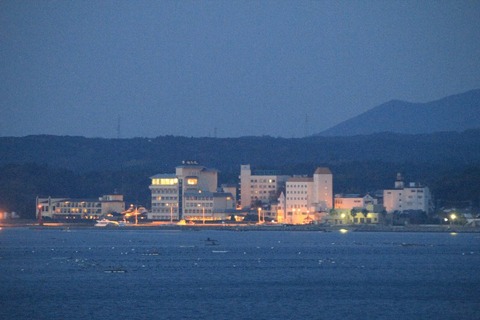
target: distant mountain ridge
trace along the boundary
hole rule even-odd
[[[387,132],[403,134],[425,134],[448,131],[461,132],[465,130],[480,128],[480,89],[476,89],[459,94],[449,96],[435,101],[424,103],[414,103],[397,100],[393,100],[380,105],[355,117],[340,123],[318,134],[321,136],[342,136],[365,135],[383,132]]]

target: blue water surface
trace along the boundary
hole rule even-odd
[[[69,229],[28,228],[8,228],[0,231],[0,319],[309,319],[480,319],[480,234],[418,233],[389,233],[285,231],[224,231],[210,230],[192,231],[124,228],[120,229],[87,228]]]

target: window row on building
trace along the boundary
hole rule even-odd
[[[51,198],[53,197],[43,198],[37,197],[36,201],[37,215],[43,218],[60,219],[74,218],[77,219],[96,219],[104,215],[111,213],[121,213],[125,211],[125,203],[123,199],[123,195],[118,195],[105,195],[97,199],[82,199],[60,198]]]

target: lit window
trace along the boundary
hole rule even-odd
[[[187,185],[197,185],[198,183],[198,179],[196,178],[187,178]]]
[[[152,185],[175,185],[178,183],[178,179],[176,178],[155,178],[153,179],[152,180]]]

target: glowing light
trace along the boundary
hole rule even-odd
[[[458,234],[455,232],[451,232],[450,235],[455,236]]]
[[[338,231],[343,234],[344,234],[348,232],[348,230],[347,229],[343,229],[343,228]]]
[[[152,185],[175,185],[178,183],[178,179],[176,178],[155,178],[153,179],[152,180]]]
[[[187,180],[187,184],[190,185],[197,185],[198,183],[198,179],[196,178],[188,178]]]

